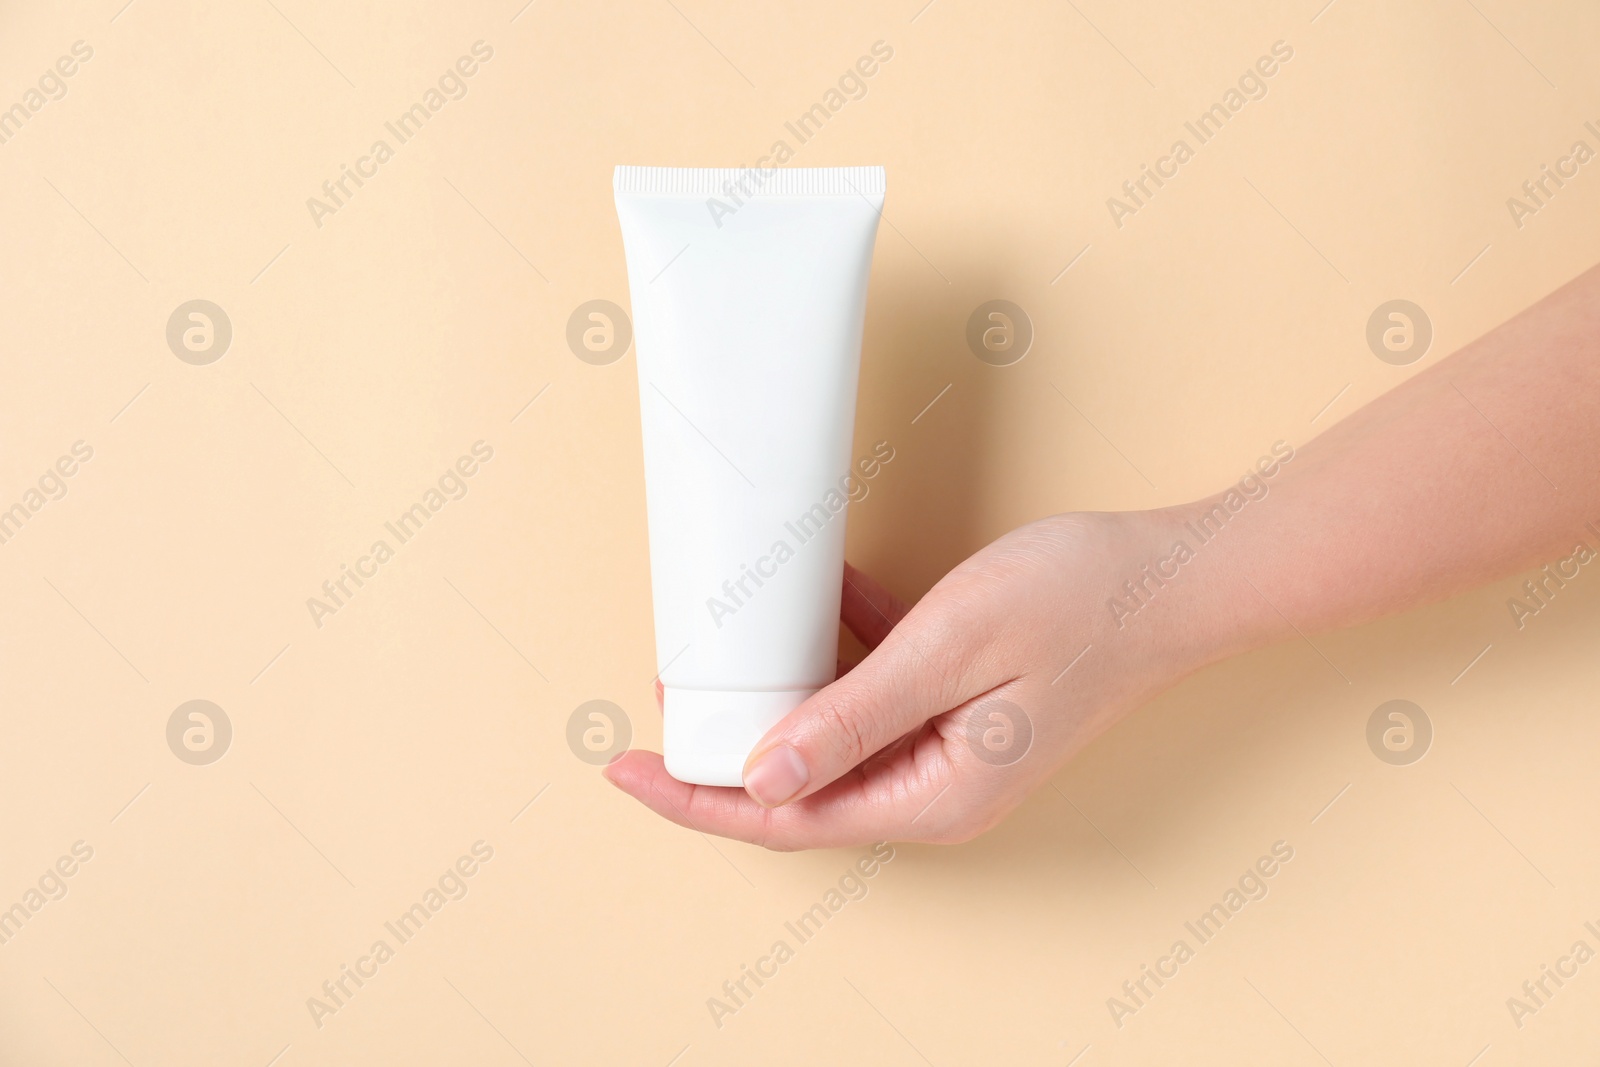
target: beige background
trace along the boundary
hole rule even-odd
[[[676,829],[614,790],[567,748],[566,719],[585,700],[617,701],[643,745],[658,744],[634,359],[592,367],[565,347],[566,318],[584,300],[628,300],[609,182],[616,162],[727,166],[754,161],[878,39],[895,55],[796,158],[797,165],[884,163],[891,187],[870,292],[857,444],[887,437],[899,453],[850,520],[850,556],[908,597],[1005,528],[1050,511],[1173,503],[1230,482],[1277,438],[1298,444],[1587,267],[1600,234],[1600,163],[1591,163],[1519,230],[1504,202],[1600,121],[1600,16],[1591,5],[1471,1],[1206,4],[736,4],[719,0],[399,6],[106,0],[74,5],[7,4],[0,20],[0,106],[14,103],[79,39],[95,53],[0,152],[2,507],[16,502],[79,439],[95,454],[0,551],[1,907],[11,906],[80,839],[94,855],[0,951],[0,1063],[18,1064],[1000,1063],[1557,1064],[1600,1056],[1600,963],[1591,963],[1518,1030],[1505,1002],[1600,920],[1598,578],[1585,574],[1518,632],[1505,605],[1517,579],[1394,620],[1264,651],[1206,671],[1127,719],[989,835],[961,848],[908,847],[720,1029],[705,1004],[837,881],[859,852],[778,855]],[[1106,200],[1280,39],[1295,57],[1144,209],[1117,229]],[[319,630],[304,603],[480,439],[495,459]],[[1119,1029],[1106,1004],[1279,839],[1296,854],[1254,902]],[[495,858],[320,1029],[305,1004],[479,839]],[[480,38],[493,60],[320,229],[305,205]],[[1022,304],[1038,329],[1033,352],[1009,368],[985,366],[964,345],[967,314],[997,296]],[[1399,296],[1425,307],[1437,336],[1423,361],[1401,369],[1375,359],[1363,336],[1372,309]],[[1431,752],[1405,768],[1380,763],[1364,741],[1372,709],[1395,697],[1418,702],[1436,729]],[[216,701],[233,723],[231,748],[209,767],[181,763],[165,742],[168,716],[189,699]],[[225,308],[235,335],[222,360],[192,367],[166,346],[168,315],[196,297]]]

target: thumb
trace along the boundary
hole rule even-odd
[[[929,594],[892,630],[886,639],[847,675],[808,698],[767,733],[745,764],[743,782],[750,795],[765,807],[777,807],[815,793],[914,728],[990,688],[969,670],[982,646],[984,628],[955,618],[945,598]]]

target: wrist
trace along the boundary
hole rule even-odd
[[[1191,502],[1138,514],[1141,550],[1131,561],[1130,573],[1113,591],[1108,609],[1121,630],[1147,626],[1158,662],[1177,678],[1212,663],[1275,641],[1288,629],[1287,623],[1248,580],[1246,533],[1251,519],[1248,501],[1242,506],[1232,489]]]

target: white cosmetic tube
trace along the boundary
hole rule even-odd
[[[637,354],[657,662],[664,688],[664,757],[669,774],[688,783],[738,787],[744,763],[765,731],[835,676],[847,504],[857,484],[850,459],[870,258],[886,189],[883,168],[693,169],[620,166],[615,171],[614,190],[626,254]]]

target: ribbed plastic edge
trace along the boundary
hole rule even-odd
[[[886,175],[883,166],[864,166],[821,168],[769,168],[763,171],[752,168],[680,168],[619,165],[614,170],[614,190],[618,193],[673,196],[724,196],[731,190],[743,198],[766,196],[830,196],[883,195],[886,188]]]

